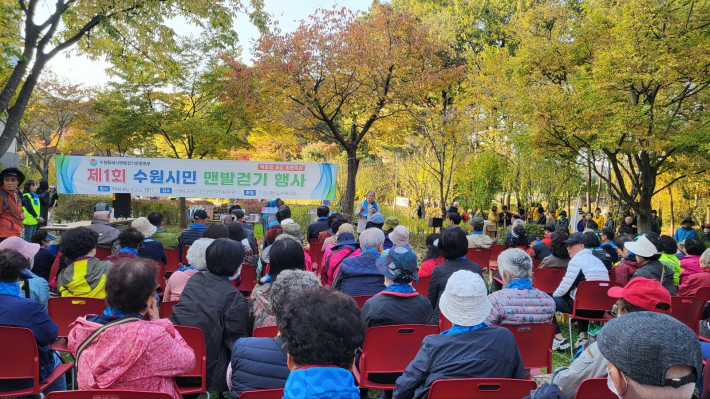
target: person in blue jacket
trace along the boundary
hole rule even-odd
[[[692,238],[698,238],[698,234],[696,230],[692,228],[694,221],[689,217],[685,217],[682,222],[682,227],[678,228],[675,233],[673,237],[676,242],[680,242]]]

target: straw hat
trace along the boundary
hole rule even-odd
[[[491,312],[492,306],[487,296],[487,290],[482,278],[478,274],[465,270],[459,270],[452,274],[447,283],[445,290],[440,299],[440,311],[446,318],[454,324],[468,327],[477,325],[485,321]]]
[[[134,220],[131,224],[131,226],[143,234],[145,238],[149,238],[157,231],[157,227],[151,224],[149,220],[145,217],[139,217]]]

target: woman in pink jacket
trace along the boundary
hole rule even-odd
[[[332,247],[332,251],[323,258],[323,273],[325,273],[327,278],[325,285],[331,286],[342,264],[344,259],[355,256],[359,256],[361,253],[358,242],[354,238],[353,234],[348,232],[342,232],[338,234],[338,243]]]
[[[705,250],[705,246],[703,242],[696,238],[693,238],[685,240],[684,251],[686,255],[680,258],[680,265],[683,270],[680,275],[679,285],[683,285],[692,274],[703,273],[703,270],[699,264],[700,257]]]
[[[106,289],[107,309],[100,315],[81,317],[75,322],[68,338],[69,349],[75,357],[78,371],[77,378],[79,389],[114,389],[151,391],[168,393],[175,399],[181,398],[173,378],[192,370],[195,364],[195,355],[168,319],[159,319],[155,293],[158,268],[151,260],[142,258],[124,259],[113,266],[107,274]],[[86,340],[99,328],[105,329],[91,341]],[[81,345],[84,349],[77,353]]]
[[[206,248],[215,240],[210,238],[202,238],[195,241],[189,248],[187,252],[186,258],[189,264],[182,267],[171,275],[168,281],[164,295],[163,301],[179,301],[181,294],[184,289],[187,282],[191,276],[199,272],[207,270],[205,256]]]

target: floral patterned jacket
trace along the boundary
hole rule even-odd
[[[485,321],[490,324],[529,324],[548,323],[552,322],[556,310],[555,303],[552,297],[541,291],[533,288],[534,289],[504,289],[490,294],[488,298],[492,305],[491,313]]]

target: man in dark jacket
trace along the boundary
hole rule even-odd
[[[290,372],[287,363],[287,350],[281,337],[271,338],[242,338],[236,341],[233,348],[231,358],[231,398],[236,399],[245,391],[254,390],[283,388]],[[307,289],[321,286],[320,281],[313,273],[299,270],[287,270],[280,273],[270,287],[271,299],[271,308],[277,322],[282,319],[286,307],[298,294]]]
[[[191,223],[188,229],[184,229],[178,239],[178,250],[180,258],[178,259],[182,259],[182,249],[183,245],[189,246],[198,239],[202,238],[208,218],[207,213],[203,210],[197,210],[193,216],[193,223]]]
[[[482,277],[482,269],[479,265],[465,258],[468,251],[468,242],[465,234],[461,229],[449,228],[442,231],[439,239],[433,243],[437,246],[446,260],[444,263],[436,267],[431,276],[428,294],[428,298],[434,311],[430,320],[429,324],[438,324],[439,320],[439,299],[443,293],[449,279],[453,273],[459,270],[467,270],[477,274]]]
[[[341,291],[351,296],[370,295],[375,295],[385,289],[383,276],[376,266],[376,262],[383,250],[384,234],[379,228],[370,228],[362,232],[359,237],[360,241],[361,255],[345,259],[342,264],[336,276],[332,285],[334,289]]]
[[[308,227],[307,234],[308,232],[307,238],[310,242],[311,239],[317,239],[321,231],[325,231],[329,229],[327,222],[328,217],[330,213],[329,207],[325,206],[321,206],[317,208],[317,214],[318,220],[310,224]]]
[[[57,325],[49,318],[43,305],[35,300],[26,298],[21,294],[19,280],[22,272],[29,267],[29,261],[19,252],[12,250],[1,250],[0,255],[0,274],[2,278],[0,284],[0,325],[27,328],[32,330],[36,341],[39,358],[39,378],[43,379],[54,371],[55,367],[62,363],[60,358],[48,346],[57,339],[58,333]],[[30,387],[34,384],[31,380],[0,380],[0,397],[3,391],[16,390]],[[62,376],[49,387],[53,390],[66,390],[66,382]],[[2,345],[10,345],[13,343],[5,342]]]
[[[662,253],[658,248],[660,248],[660,241],[657,234],[651,232],[639,237],[637,241],[633,242],[626,242],[623,246],[636,255],[637,262],[642,265],[630,278],[642,277],[659,281],[662,285],[672,296],[676,296],[677,292],[673,277],[675,272],[669,267],[665,265],[659,260]]]

